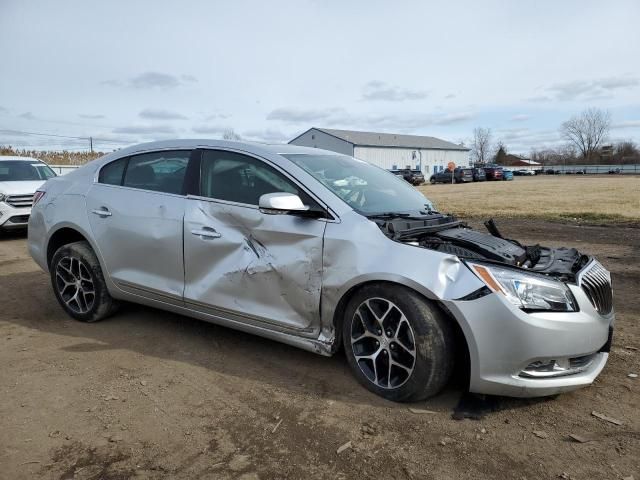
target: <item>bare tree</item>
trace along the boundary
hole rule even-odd
[[[560,131],[563,137],[572,145],[576,147],[584,160],[590,161],[605,138],[608,134],[611,122],[609,112],[595,108],[584,110],[580,115],[573,117],[562,124]]]
[[[226,140],[230,140],[237,141],[242,140],[241,136],[236,133],[232,128],[228,128],[230,129],[225,130],[223,134],[223,139]]]
[[[474,129],[474,136],[472,146],[471,144],[472,158],[479,163],[486,163],[489,158],[490,152],[491,136],[491,129],[478,127]]]

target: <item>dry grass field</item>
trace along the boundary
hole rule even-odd
[[[517,177],[512,181],[502,181],[447,185],[448,184],[426,185],[418,187],[437,207],[440,211],[453,213],[462,217],[524,217],[551,220],[586,222],[630,222],[635,223],[640,221],[640,176],[536,176],[534,177]]]

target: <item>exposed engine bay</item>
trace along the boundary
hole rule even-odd
[[[453,216],[433,212],[423,216],[401,217],[385,219],[374,219],[384,233],[393,240],[412,245],[458,256],[463,259],[480,260],[504,264],[551,276],[563,281],[575,281],[576,275],[591,259],[574,248],[551,248],[538,245],[526,246],[515,240],[503,238],[492,219],[484,223],[490,233],[481,232],[474,230]]]

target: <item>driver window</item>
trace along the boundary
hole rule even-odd
[[[205,197],[258,206],[260,196],[267,193],[284,192],[299,195],[305,205],[310,206],[315,203],[308,195],[280,173],[260,160],[240,154],[222,151],[207,150],[203,152],[201,165],[200,188],[200,194]]]

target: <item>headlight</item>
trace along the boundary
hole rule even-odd
[[[577,311],[576,302],[569,288],[563,283],[540,275],[523,272],[513,269],[484,264],[468,263],[471,268],[486,284],[492,291],[503,294],[512,305],[525,310],[531,310],[562,311],[566,312]]]

